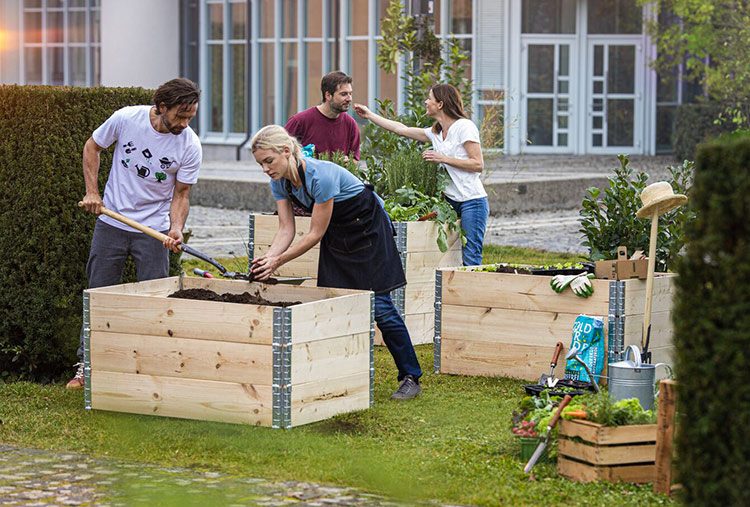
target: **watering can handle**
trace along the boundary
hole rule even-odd
[[[666,369],[668,376],[669,380],[674,378],[674,374],[672,368],[666,363],[656,363],[658,364],[654,365],[654,370],[660,366],[662,366]],[[658,388],[656,389],[655,390],[655,398],[658,398],[660,390]]]
[[[626,348],[624,360],[627,361],[629,352],[632,351],[634,363],[637,368],[642,364],[642,360],[640,351],[636,345],[631,344]],[[663,364],[662,362],[658,364]]]

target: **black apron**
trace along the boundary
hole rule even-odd
[[[394,238],[394,230],[390,220],[373,191],[367,185],[359,194],[346,200],[334,203],[332,215],[328,228],[321,241],[320,248],[317,285],[323,287],[370,290],[376,293],[387,293],[407,284]],[[291,191],[291,184],[287,184],[287,190],[292,201],[311,210],[313,206],[307,206],[296,198]],[[307,196],[311,198],[307,190],[303,171],[298,168],[303,187]]]

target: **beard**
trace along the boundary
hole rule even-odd
[[[348,111],[349,107],[349,103],[342,103],[336,104],[335,102],[331,102],[330,105],[331,110],[335,113],[338,114],[344,113]]]
[[[185,128],[177,126],[171,123],[166,117],[167,116],[162,115],[162,123],[167,130],[172,134],[175,135],[179,135],[183,132]]]

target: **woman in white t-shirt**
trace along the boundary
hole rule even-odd
[[[467,242],[463,249],[463,265],[482,265],[482,247],[489,210],[487,194],[481,181],[481,175],[484,165],[478,130],[476,126],[465,114],[460,93],[455,87],[449,84],[440,84],[431,87],[425,102],[427,115],[434,119],[435,123],[432,127],[424,128],[408,127],[399,122],[387,119],[370,111],[365,105],[355,104],[354,108],[358,115],[391,132],[422,142],[431,142],[433,149],[424,151],[423,158],[428,161],[444,165],[451,179],[444,192],[445,198],[457,212],[466,235]]]

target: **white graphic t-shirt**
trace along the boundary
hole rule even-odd
[[[99,147],[107,148],[116,142],[111,169],[104,193],[103,202],[106,207],[158,231],[167,231],[170,225],[169,212],[176,181],[191,185],[197,182],[202,156],[202,149],[198,137],[189,126],[178,135],[157,132],[151,124],[149,117],[150,105],[124,107],[117,111],[104,123],[93,132],[92,137]],[[99,219],[112,226],[129,231],[138,231],[114,219],[101,215]]]
[[[462,118],[455,121],[449,128],[445,140],[442,133],[435,134],[430,127],[424,129],[425,133],[432,143],[434,150],[449,157],[464,160],[470,158],[463,144],[468,141],[480,143],[479,132],[475,124],[469,119]],[[446,196],[455,201],[462,202],[487,196],[486,192],[481,181],[481,173],[466,171],[444,163],[451,180],[448,184],[444,192]]]

